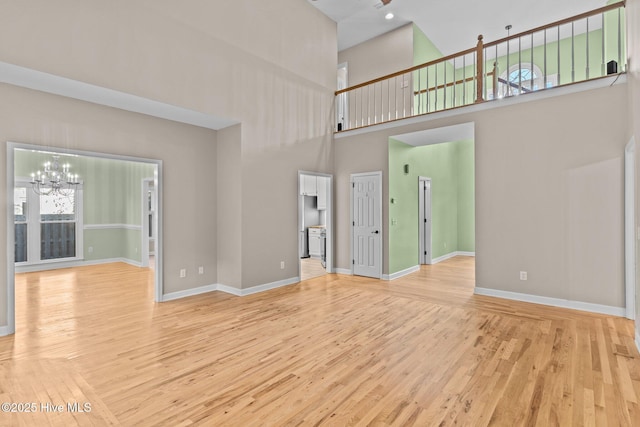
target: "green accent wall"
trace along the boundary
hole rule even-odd
[[[534,47],[533,50],[525,47],[530,43],[530,37],[522,37],[522,52],[517,52],[517,41],[512,42],[510,55],[501,53],[498,59],[485,59],[484,71],[491,72],[496,62],[499,77],[513,65],[533,63],[545,74],[556,81],[548,80],[547,85],[560,85],[587,80],[587,70],[590,79],[606,75],[606,63],[612,60],[618,61],[618,71],[626,69],[625,8],[604,13],[604,28],[594,29],[602,24],[600,17],[592,17],[589,21],[591,31],[570,37],[571,25],[563,25],[560,42],[551,40],[557,37],[557,29],[547,30],[547,45]],[[424,93],[414,97],[414,111],[421,113],[443,109],[446,97],[447,107],[451,107],[454,97],[457,105],[474,103],[475,97],[475,81],[457,85],[446,89],[430,90],[428,96]],[[414,91],[424,90],[427,85],[431,88],[444,83],[449,83],[471,77],[475,74],[475,65],[467,59],[466,67],[462,67],[462,60],[458,59],[454,69],[451,61],[445,62],[413,73]],[[414,25],[414,66],[442,57],[442,54],[420,29]],[[485,87],[488,100],[492,98],[493,78],[488,76]],[[468,48],[475,47],[476,40],[469,40]],[[495,52],[492,47],[485,55],[489,56]],[[618,44],[619,39],[621,47],[619,55]],[[616,3],[618,1],[610,1],[606,4]],[[542,37],[542,32],[535,36]]]
[[[414,24],[413,27],[413,65],[418,65],[443,57],[442,53],[424,33]]]
[[[432,179],[432,257],[436,258],[456,251],[475,252],[475,200],[474,145],[473,141],[460,141],[416,147],[391,139],[389,143],[389,272],[392,274],[419,264],[419,230],[418,183],[420,175]],[[404,173],[404,164],[409,164],[409,174]]]
[[[84,225],[121,224],[140,227],[142,218],[141,192],[143,179],[154,177],[155,165],[137,162],[92,157],[60,155],[60,164],[69,163],[71,167],[70,172],[78,174],[83,186]],[[141,230],[126,228],[90,229],[83,230],[84,260],[96,260],[114,258],[123,258],[139,262],[141,261]],[[16,177],[28,178],[32,172],[42,169],[44,162],[53,160],[51,154],[26,150],[14,150],[14,173]],[[89,252],[91,246],[93,251]]]

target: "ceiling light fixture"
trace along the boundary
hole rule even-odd
[[[70,165],[66,164],[60,165],[59,158],[61,156],[53,155],[53,162],[45,162],[43,171],[38,170],[37,173],[31,173],[31,182],[34,193],[41,195],[57,194],[68,197],[73,193],[79,184],[78,175],[70,173]]]
[[[392,12],[388,12],[385,16],[386,21],[387,20],[390,20],[394,18],[394,14]]]

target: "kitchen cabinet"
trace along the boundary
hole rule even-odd
[[[309,233],[308,237],[309,243],[308,242],[309,248],[309,255],[314,258],[321,258],[321,239],[322,229],[318,228],[311,228],[310,226],[308,233]]]
[[[317,177],[309,175],[300,175],[300,187],[301,195],[310,196],[317,196]]]
[[[327,210],[327,188],[329,179],[327,177],[317,176],[317,210]]]

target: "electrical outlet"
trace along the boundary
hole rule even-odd
[[[198,273],[201,275],[204,274],[204,267],[202,266],[201,265],[198,269]]]
[[[525,281],[527,280],[528,276],[527,272],[525,271],[520,271],[520,280]]]
[[[285,267],[285,262],[283,261],[281,261],[280,265],[280,269],[284,269]]]
[[[393,218],[392,221],[392,225],[397,225],[397,219]]]
[[[185,278],[187,274],[186,271],[186,269],[180,269],[179,275],[180,273],[180,278]]]

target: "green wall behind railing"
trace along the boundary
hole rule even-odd
[[[138,262],[141,261],[141,236],[142,206],[142,179],[154,177],[155,166],[143,163],[84,156],[61,156],[60,163],[71,163],[71,172],[79,174],[79,179],[83,181],[83,197],[84,225],[124,225],[129,227],[84,229],[84,260],[94,260],[116,258],[123,258]],[[52,160],[51,154],[21,150],[15,150],[14,160],[14,176],[28,178],[31,173],[41,169],[44,162]],[[89,247],[94,249],[89,253]]]
[[[491,72],[495,61],[498,66],[499,77],[509,68],[519,63],[525,64],[533,62],[541,71],[549,76],[559,75],[557,85],[587,80],[587,43],[589,47],[589,79],[606,75],[606,63],[612,60],[618,61],[618,70],[623,71],[626,65],[625,16],[625,9],[621,8],[604,13],[604,34],[601,28],[592,30],[588,33],[576,34],[573,39],[573,61],[572,57],[572,37],[563,37],[560,41],[548,42],[546,46],[546,65],[545,61],[545,46],[524,49],[518,54],[515,41],[511,43],[511,55],[499,55],[498,59],[485,59],[485,72]],[[461,59],[459,59],[454,73],[452,62],[448,61],[438,66],[438,78],[435,80],[434,66],[429,69],[429,87],[444,84],[444,70],[446,70],[448,82],[473,76],[475,72],[475,65],[468,62],[465,67],[460,67]],[[421,30],[414,26],[414,65],[421,64],[443,56]],[[476,97],[474,82],[456,85],[455,90],[456,106],[473,103]],[[428,112],[444,109],[445,89],[429,92]],[[413,83],[414,91],[425,88],[426,70],[413,73]],[[426,95],[414,96],[414,110],[417,114],[427,112],[426,103]],[[485,83],[486,99],[491,99],[493,87],[492,77],[488,76]],[[447,88],[446,93],[447,103],[446,108],[451,108],[454,95],[454,88]],[[592,17],[589,22],[592,28],[603,21],[598,17]],[[557,30],[549,29],[548,38],[557,37]],[[619,56],[618,52],[618,34],[622,34]],[[522,38],[522,45],[529,43],[529,38]],[[560,51],[560,65],[558,68],[558,47]],[[469,40],[469,47],[473,47],[475,41]],[[618,9],[620,13],[620,27],[618,23]],[[564,25],[562,29],[568,29],[571,25]],[[604,42],[604,58],[602,56]],[[611,0],[608,4],[617,2]]]
[[[395,201],[389,204],[389,251],[390,275],[419,264],[419,240],[418,177],[423,176],[432,178],[432,257],[436,258],[456,251],[475,252],[475,202],[474,143],[468,140],[416,147],[405,144],[396,140],[389,139],[389,197]],[[404,174],[404,164],[409,164],[409,174]]]

